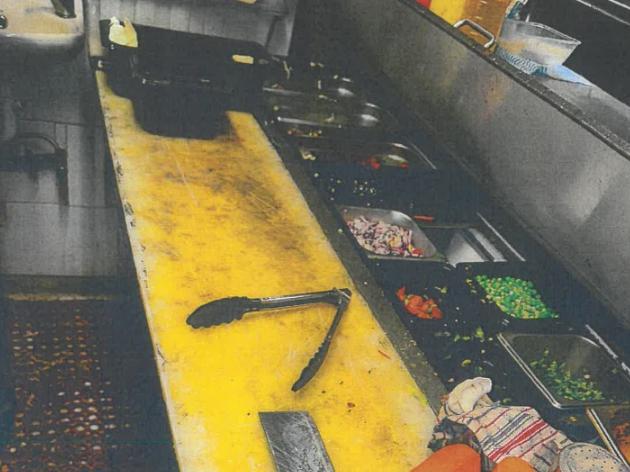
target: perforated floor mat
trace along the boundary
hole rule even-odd
[[[177,470],[171,439],[145,322],[139,306],[122,299],[106,301],[8,302],[8,327],[17,405],[13,437],[0,454],[1,471],[65,471],[96,471],[111,472],[172,471]]]

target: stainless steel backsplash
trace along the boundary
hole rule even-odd
[[[468,164],[494,195],[506,203],[529,230],[612,306],[626,324],[630,326],[630,307],[627,300],[630,275],[630,145],[599,122],[578,112],[568,103],[530,78],[516,75],[487,57],[486,53],[457,37],[429,13],[421,13],[402,0],[333,0],[337,12],[353,35],[352,39],[388,77],[409,104],[435,131],[459,159]]]

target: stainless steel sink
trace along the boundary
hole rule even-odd
[[[79,51],[84,37],[83,5],[81,0],[74,0],[74,18],[64,18],[59,15],[60,4],[51,0],[5,0],[0,2],[0,13],[2,19],[0,23],[0,63],[21,63],[32,58],[37,59],[47,58],[53,60],[69,56]]]

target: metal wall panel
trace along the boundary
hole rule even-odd
[[[421,13],[402,0],[333,0],[340,16],[353,33],[352,42],[365,52],[389,78],[413,109],[429,123],[451,150],[470,166],[497,197],[508,204],[524,224],[570,267],[598,291],[630,325],[630,308],[627,303],[627,289],[630,285],[630,187],[630,145],[593,118],[583,114],[544,87],[497,64],[467,42],[457,37],[429,13]]]

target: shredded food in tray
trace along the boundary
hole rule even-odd
[[[360,216],[348,222],[347,225],[361,247],[375,254],[388,256],[411,257],[421,258],[424,253],[422,249],[415,247],[412,243],[412,230],[377,220],[373,220]]]

